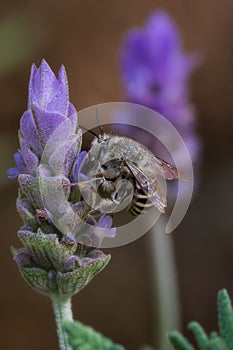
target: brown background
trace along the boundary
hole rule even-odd
[[[196,51],[202,54],[203,62],[192,78],[192,98],[198,109],[199,133],[203,140],[204,151],[199,190],[184,220],[174,234],[181,298],[183,327],[192,319],[198,319],[209,331],[217,328],[216,309],[216,292],[226,286],[233,298],[232,165],[232,139],[233,133],[232,94],[233,30],[233,2],[227,0],[165,1],[76,0],[60,1],[55,0],[23,1],[10,0],[0,3],[0,32],[4,30],[5,42],[0,35],[0,70],[1,132],[0,141],[1,167],[0,190],[1,240],[0,331],[0,349],[57,349],[56,333],[50,301],[32,291],[21,278],[9,250],[10,245],[19,246],[16,234],[21,222],[15,210],[15,201],[17,193],[16,181],[5,181],[5,169],[12,165],[12,153],[17,147],[17,131],[20,117],[26,107],[29,68],[33,60],[38,64],[43,56],[56,71],[61,63],[65,64],[68,74],[72,101],[78,109],[97,103],[122,100],[124,96],[118,69],[118,55],[124,32],[131,27],[142,25],[151,11],[160,8],[168,10],[182,30],[185,48],[189,51]],[[108,268],[74,299],[74,312],[77,319],[93,326],[115,340],[134,350],[142,343],[153,343],[152,316],[152,298],[149,290],[151,277],[149,272],[148,240],[146,236],[132,244],[111,250],[112,260]],[[20,20],[20,30],[9,30],[5,23]]]

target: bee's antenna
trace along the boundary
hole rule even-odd
[[[99,129],[101,134],[103,135],[104,133],[102,126],[100,122],[100,120],[98,112],[98,107],[96,107],[96,117]]]
[[[98,138],[99,138],[97,134],[91,130],[90,130],[87,128],[79,124],[79,127],[84,130],[85,130],[93,135]]]

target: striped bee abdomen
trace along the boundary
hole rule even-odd
[[[129,211],[132,215],[137,216],[143,212],[143,211],[148,209],[153,206],[153,202],[149,201],[148,197],[141,189],[137,189],[134,193],[133,199],[129,208]]]

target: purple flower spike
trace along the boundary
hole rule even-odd
[[[8,171],[9,177],[13,178],[23,173],[28,173],[35,176],[36,170],[48,141],[55,131],[62,123],[66,124],[65,136],[66,138],[76,133],[77,125],[77,114],[75,108],[69,101],[69,95],[67,78],[64,66],[60,68],[58,80],[47,63],[44,59],[38,69],[33,63],[31,71],[29,87],[28,109],[23,115],[20,122],[19,138],[21,147],[20,160],[18,155],[15,159],[17,167]]]
[[[148,21],[145,28],[132,30],[127,34],[123,45],[120,62],[123,80],[126,90],[128,98],[130,101],[142,104],[152,108],[158,110],[165,105],[177,104],[177,101],[181,101],[186,98],[188,89],[187,82],[190,73],[196,64],[196,56],[192,56],[184,54],[180,42],[180,35],[178,29],[168,15],[161,11],[153,14]]]
[[[35,104],[48,111],[56,112],[62,115],[66,116],[69,102],[68,100],[69,96],[67,78],[64,66],[62,66],[59,72],[59,76],[58,80],[45,60],[42,60],[41,66],[37,69],[34,63],[32,66],[30,80],[29,84],[29,88],[28,109],[30,109],[32,104]]]
[[[189,96],[190,89],[189,82],[190,76],[192,72],[197,65],[199,60],[196,54],[188,54],[184,53],[181,43],[181,39],[180,32],[170,16],[162,11],[157,11],[152,14],[143,28],[133,29],[126,34],[121,51],[120,60],[120,67],[127,101],[143,105],[153,109],[160,113],[170,121],[177,129],[185,141],[190,153],[192,159],[195,164],[198,160],[200,149],[200,141],[196,134],[195,128],[196,118],[194,109],[190,101]],[[161,152],[155,140],[147,136],[141,141],[157,155]],[[130,136],[132,136],[132,130],[128,127],[124,127],[124,131]]]
[[[68,85],[65,70],[62,65],[57,79],[44,59],[40,67],[32,66],[29,87],[28,110],[21,116],[19,135],[20,149],[14,155],[16,167],[8,170],[9,179],[18,177],[19,189],[16,205],[19,214],[23,221],[23,226],[18,232],[18,236],[24,248],[14,251],[14,258],[23,277],[34,290],[53,299],[55,295],[62,299],[67,299],[81,290],[105,267],[111,258],[95,248],[97,246],[91,236],[100,227],[105,228],[106,234],[112,237],[116,230],[111,228],[112,219],[107,217],[100,219],[98,223],[93,218],[93,230],[86,236],[92,244],[87,247],[81,244],[81,239],[84,234],[84,226],[89,227],[86,223],[91,216],[90,208],[81,196],[79,184],[74,187],[74,183],[79,182],[79,178],[82,162],[88,152],[81,152],[82,133],[77,123],[77,114],[73,105],[69,102]]]

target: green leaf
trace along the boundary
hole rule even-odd
[[[100,272],[101,272],[108,263],[111,257],[109,254],[102,259],[83,268],[81,267],[75,270],[66,273],[62,273],[58,272],[56,280],[58,288],[58,295],[65,297],[71,296],[77,293],[82,289]]]
[[[33,268],[21,266],[19,266],[19,269],[21,273],[24,278],[33,289],[37,292],[44,295],[49,295],[51,291],[49,285],[49,279],[48,272],[42,269],[38,268]]]
[[[70,256],[74,254],[77,246],[76,244],[72,245],[68,245],[60,243],[58,237],[54,234],[44,234],[41,229],[38,229],[36,233],[28,233],[24,231],[18,231],[18,236],[20,240],[23,244],[29,251],[34,261],[38,266],[47,270],[51,269],[60,270],[64,270],[64,266],[67,260]]]
[[[219,323],[220,333],[230,350],[233,350],[233,313],[232,308],[231,301],[227,292],[224,288],[223,290],[222,289],[218,294],[218,305]]]
[[[16,204],[17,210],[19,214],[25,225],[30,227],[34,230],[36,230],[38,225],[34,214],[31,209],[30,204],[30,202],[25,198],[20,198],[21,196],[20,194],[17,199]]]
[[[220,332],[222,338],[215,332],[211,332],[209,339],[207,335],[204,330],[199,323],[195,322],[191,322],[188,327],[194,334],[197,344],[200,350],[233,350],[233,312],[230,298],[226,290],[221,290],[218,294],[218,313]],[[168,336],[170,341],[174,347],[175,350],[194,350],[191,344],[177,331],[172,331]]]
[[[189,329],[193,332],[197,343],[200,349],[201,350],[209,350],[209,345],[208,347],[209,340],[207,335],[201,325],[197,322],[192,322],[188,325],[188,329]]]
[[[174,347],[175,350],[194,350],[193,346],[188,342],[188,341],[180,332],[176,331],[173,331],[168,334],[168,337],[171,343]]]
[[[97,332],[92,328],[88,326],[85,326],[79,322],[75,322],[65,321],[63,324],[64,328],[68,334],[68,339],[70,344],[74,350],[126,350],[120,345],[114,344],[110,339],[106,338],[101,334]]]
[[[216,332],[212,332],[210,335],[209,348],[212,350],[229,350],[229,349],[224,341]]]

